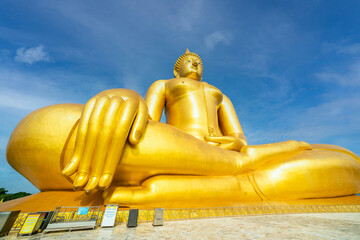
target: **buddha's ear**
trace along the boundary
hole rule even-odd
[[[179,78],[179,72],[174,69],[173,73],[174,71],[174,74],[175,78]]]

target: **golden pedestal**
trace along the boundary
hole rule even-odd
[[[210,209],[233,208],[245,208],[248,210],[238,215],[250,214],[252,208],[255,214],[266,214],[271,208],[271,213],[278,214],[284,213],[301,212],[339,212],[343,211],[354,212],[360,212],[360,196],[354,195],[350,196],[330,198],[310,199],[305,199],[293,201],[268,201],[246,202],[224,206],[204,206],[200,208],[187,208],[190,209]],[[18,199],[13,200],[6,202],[0,204],[0,211],[7,211],[20,210],[23,212],[50,211],[54,210],[57,206],[98,206],[103,204],[103,200],[100,192],[96,192],[90,195],[86,195],[83,191],[50,191],[48,192],[42,192]],[[263,211],[258,210],[259,207],[264,207]]]

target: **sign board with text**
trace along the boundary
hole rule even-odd
[[[31,235],[38,232],[39,229],[43,221],[46,214],[44,213],[29,213],[25,221],[18,234],[19,235]]]
[[[107,205],[104,213],[101,225],[101,227],[114,227],[115,223],[116,215],[117,215],[118,205]]]

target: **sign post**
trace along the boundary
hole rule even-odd
[[[0,237],[7,236],[10,231],[20,212],[21,211],[8,211],[6,212],[0,212]]]
[[[137,227],[137,223],[138,219],[139,209],[130,209],[129,211],[129,215],[127,225],[128,228],[133,227]]]
[[[154,218],[153,225],[154,226],[163,226],[163,210],[165,209],[161,208],[155,208]]]
[[[25,221],[18,234],[19,235],[31,235],[38,232],[39,229],[46,215],[46,213],[29,213]]]
[[[118,208],[118,205],[110,204],[112,205],[107,205],[104,213],[101,225],[101,227],[113,227],[115,226],[115,222]]]

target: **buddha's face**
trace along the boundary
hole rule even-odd
[[[178,77],[183,77],[190,78],[194,80],[200,81],[202,76],[202,67],[200,59],[196,58],[198,57],[191,56],[187,56],[189,57],[185,57],[183,61],[181,62],[178,74],[180,76]]]

